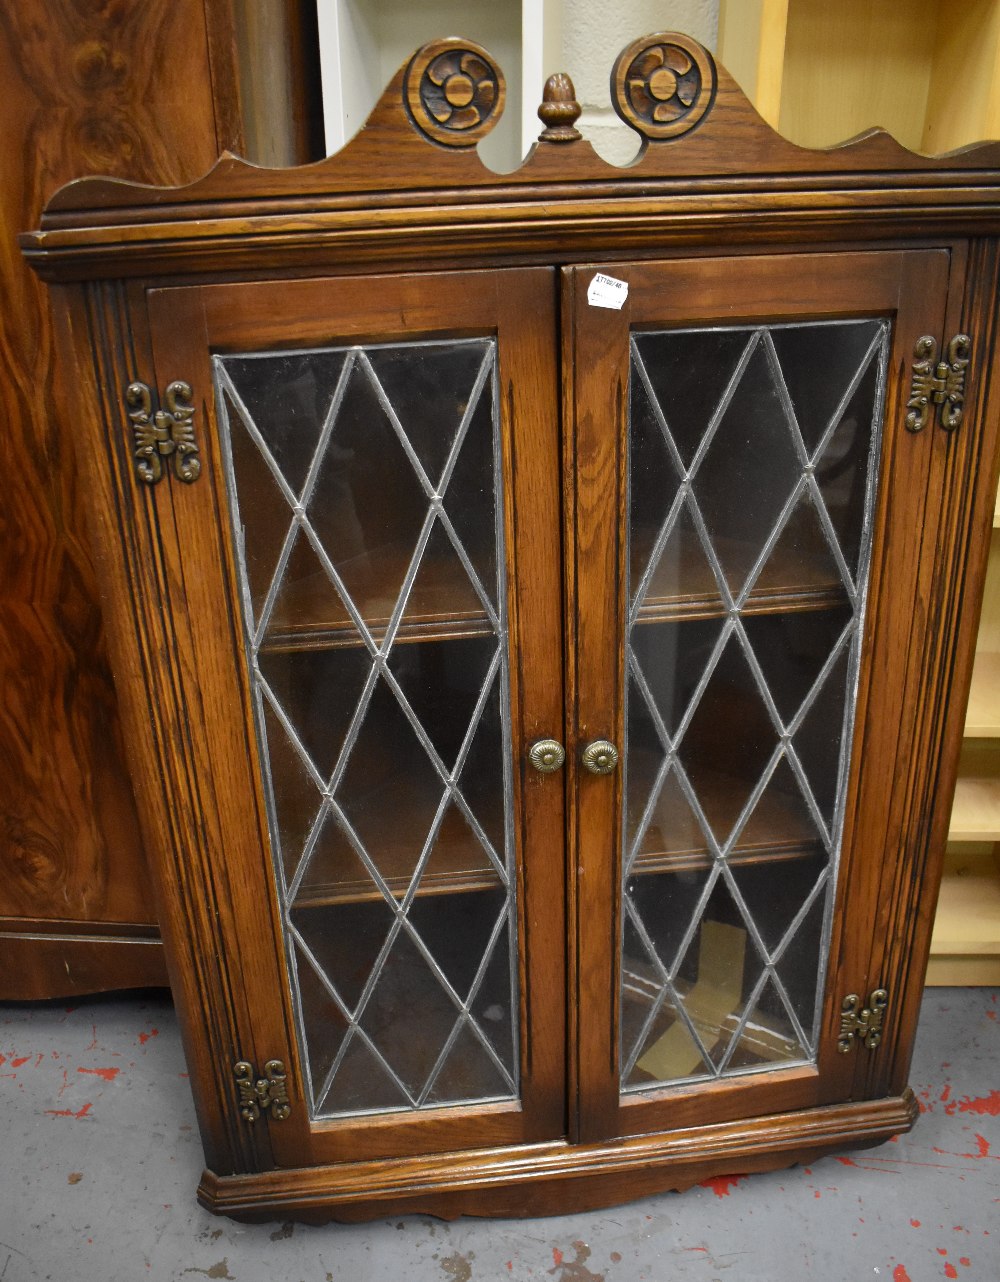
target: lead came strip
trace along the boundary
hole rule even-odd
[[[215,373],[236,534],[270,820],[302,1049],[314,1118],[518,1096],[508,688],[494,340],[460,341],[215,357]],[[479,666],[476,690],[463,687],[469,719],[457,742],[432,706],[420,707],[429,682],[413,678],[410,659],[429,660],[440,647]],[[397,871],[391,863],[385,805],[367,803],[363,790],[395,754],[400,772],[392,797],[405,807],[408,787],[427,828]],[[367,530],[372,514],[351,504],[373,465],[381,470],[388,519],[414,540],[405,571],[390,597],[373,595],[389,564],[383,529]],[[467,583],[468,619],[452,639],[422,641],[410,618],[437,600],[434,576],[444,557],[453,577],[449,590]],[[472,881],[464,951],[440,928],[435,891],[456,875]],[[434,410],[434,432],[396,410],[394,395],[416,379]],[[486,552],[468,549],[465,539],[490,509]],[[393,1029],[407,1022],[395,1005],[402,999],[414,1032],[406,1045],[393,1043]],[[419,529],[392,494],[420,497]],[[483,779],[496,791],[500,825],[487,818]],[[328,624],[291,602],[324,599]],[[456,850],[470,872],[449,872],[441,857]],[[438,427],[453,413],[452,437],[442,439]],[[356,545],[366,564],[347,554]]]
[[[633,336],[630,429],[630,624],[626,667],[621,1084],[624,1091],[643,1091],[665,1082],[814,1062],[831,902],[840,840],[867,570],[888,338],[888,324],[875,320],[766,327],[669,331]],[[780,608],[789,570],[820,573],[792,614]],[[835,365],[840,377],[831,397],[810,372],[822,352],[825,386]],[[786,852],[772,843],[787,825],[800,834]],[[712,403],[703,376],[710,361],[718,390]],[[747,501],[734,510],[732,493],[744,493]]]

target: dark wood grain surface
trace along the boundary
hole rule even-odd
[[[17,234],[36,224],[46,200],[63,184],[88,172],[159,184],[188,181],[207,171],[222,150],[243,148],[234,19],[228,0],[127,0],[111,5],[86,5],[67,0],[20,0],[0,7],[0,229],[0,413],[4,483],[0,499],[0,927],[0,998],[31,998],[124,985],[166,982],[158,946],[137,942],[134,967],[127,943],[156,921],[104,639],[99,595],[85,528],[85,502],[73,446],[83,408],[78,385],[64,377],[54,350],[49,298],[15,248]],[[63,951],[50,939],[32,946],[21,919],[62,921]],[[113,949],[93,941],[77,949],[74,937],[88,934],[93,923],[117,923],[120,939]],[[287,163],[296,156],[286,146],[277,155]],[[106,974],[95,958],[107,955]]]
[[[312,170],[255,172],[229,159],[183,192],[84,182],[62,192],[25,248],[34,267],[56,281],[63,347],[81,385],[84,471],[93,490],[98,551],[133,772],[153,860],[208,1165],[200,1195],[209,1208],[247,1217],[353,1218],[397,1212],[547,1214],[606,1204],[735,1169],[760,1170],[888,1136],[913,1124],[916,1102],[905,1086],[962,719],[996,477],[996,239],[1000,234],[1000,150],[989,147],[935,160],[911,155],[882,135],[822,154],[790,147],[764,126],[723,71],[690,133],[652,140],[636,166],[615,171],[580,141],[543,144],[515,175],[491,176],[470,148],[419,135],[403,67],[355,144]],[[495,326],[521,343],[503,388],[511,509],[515,726],[525,919],[521,1032],[538,1059],[522,1063],[527,1088],[522,1119],[506,1103],[331,1121],[309,1120],[269,859],[234,581],[232,544],[212,416],[208,352],[462,332]],[[580,755],[591,738],[621,739],[624,629],[622,588],[623,452],[628,327],[856,315],[887,317],[893,331],[869,609],[865,623],[844,838],[817,1062],[659,1089],[623,1102],[618,1093],[618,776],[581,776]],[[119,424],[122,379],[195,379],[204,473],[197,486],[141,484]],[[959,326],[973,333],[965,422],[950,436],[933,419],[920,435],[905,430],[915,343],[926,332],[943,347]],[[234,1058],[286,1060],[295,1122],[242,1123],[231,1079]],[[839,1002],[879,985],[891,993],[882,1045],[839,1052]],[[525,770],[524,751],[535,735],[559,737],[560,699],[565,716],[566,772],[540,779]],[[596,314],[580,297],[598,266],[630,282],[630,311]],[[658,118],[642,86],[642,46],[627,53],[628,119],[648,133]],[[516,285],[529,265],[562,269],[561,309]],[[562,359],[562,420],[554,409],[556,354]],[[561,649],[566,664],[561,683],[549,665]],[[565,783],[564,830],[554,791]],[[372,283],[373,261],[389,279]]]

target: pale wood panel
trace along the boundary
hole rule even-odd
[[[907,4],[871,4],[869,0],[845,0],[833,5],[827,0],[793,0],[788,15],[780,122],[780,132],[797,143],[813,147],[832,145],[875,125],[885,128],[898,140],[914,150],[922,146],[930,76],[937,36],[938,0],[914,0]]]
[[[984,852],[962,853],[948,852],[932,939],[932,953],[937,957],[991,960],[994,965],[1000,963],[1000,866],[994,853],[989,849]]]
[[[719,15],[719,57],[766,121],[777,129],[779,121],[784,65],[784,51],[789,0],[722,0]]]
[[[966,718],[965,735],[971,738],[1000,738],[1000,653],[980,650],[977,654],[974,667]]]
[[[932,153],[946,151],[983,139],[1000,136],[1000,11],[995,0],[970,0],[962,4],[940,3],[934,54],[930,77],[922,149]]]
[[[932,955],[929,962],[926,980],[926,986],[957,987],[955,986],[993,986],[1000,985],[1000,957],[952,956],[942,956]]]
[[[948,837],[948,841],[975,842],[1000,841],[1000,756],[995,745],[975,740],[967,740],[962,752]]]
[[[991,543],[977,646],[979,651],[992,652],[1000,652],[1000,535],[993,534]],[[998,521],[995,515],[994,524]]]

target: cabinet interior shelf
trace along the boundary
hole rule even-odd
[[[994,743],[972,738],[966,741],[962,751],[948,837],[950,842],[981,842],[1000,841],[1000,753]]]
[[[457,810],[453,808],[447,814],[416,893],[417,897],[447,894],[472,894],[496,889],[500,883],[495,869]],[[792,805],[773,793],[766,793],[757,807],[751,833],[748,826],[747,839],[739,839],[727,857],[729,865],[775,864],[802,858],[815,858],[823,848]],[[370,847],[378,852],[378,870],[394,898],[402,900],[410,887],[418,846],[411,834],[419,829],[414,819],[418,806],[413,798],[407,807],[405,786],[401,783],[392,812],[386,811]],[[634,859],[632,876],[683,873],[710,867],[714,858],[693,816],[678,817],[665,840],[659,832]],[[381,900],[382,894],[352,857],[346,863],[342,854],[326,862],[316,856],[294,899],[298,906],[313,906]],[[716,775],[701,800],[708,815],[738,811],[741,804],[733,799],[735,782]],[[499,816],[477,815],[489,832],[499,829]]]
[[[1000,864],[992,846],[984,849],[952,848],[947,853],[932,938],[928,982],[934,985],[1000,984]]]
[[[296,650],[352,648],[363,645],[352,620],[327,618],[292,626],[271,624],[260,653],[276,653]],[[496,635],[485,612],[443,612],[409,615],[401,622],[393,644],[432,642]],[[842,585],[826,589],[778,590],[750,594],[740,611],[743,615],[781,614],[830,609],[842,604],[844,597]],[[639,625],[724,617],[729,613],[721,598],[705,596],[667,597],[645,601],[636,618]],[[374,642],[381,643],[389,621],[387,616],[365,619]]]
[[[976,656],[967,708],[965,734],[966,738],[1000,738],[1000,653],[980,651]]]

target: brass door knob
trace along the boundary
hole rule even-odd
[[[528,756],[533,768],[542,773],[551,773],[557,771],[563,764],[565,760],[565,750],[559,742],[553,739],[542,739],[534,743],[529,750]]]
[[[613,772],[618,763],[619,757],[618,750],[611,742],[604,740],[595,740],[584,749],[582,760],[586,769],[596,775],[607,775]]]

